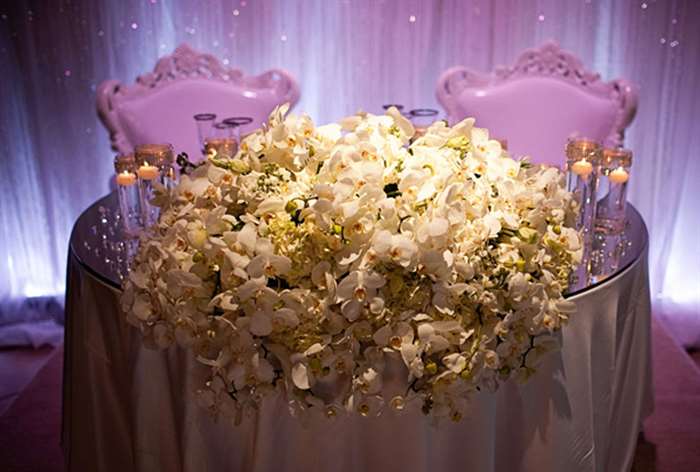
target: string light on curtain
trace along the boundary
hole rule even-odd
[[[388,1],[286,2],[282,0],[239,1],[180,1],[118,2],[80,0],[36,5],[28,1],[6,2],[0,9],[0,66],[5,74],[0,84],[0,144],[4,163],[0,183],[0,324],[27,318],[26,310],[15,308],[26,297],[59,295],[63,292],[68,239],[73,222],[84,208],[109,190],[113,154],[95,112],[95,89],[101,81],[112,77],[128,83],[153,67],[157,59],[184,41],[252,74],[276,67],[286,68],[300,81],[302,94],[297,110],[306,111],[319,124],[362,109],[378,113],[387,101],[405,104],[406,108],[439,108],[433,93],[438,75],[447,68],[459,64],[487,71],[498,65],[511,63],[520,51],[553,38],[606,78],[624,77],[640,85],[639,113],[627,135],[626,146],[635,151],[635,177],[629,188],[629,199],[643,214],[651,233],[650,259],[653,300],[697,309],[700,300],[700,257],[693,233],[700,225],[699,196],[694,187],[700,176],[695,152],[700,146],[695,119],[700,113],[700,95],[696,93],[700,70],[696,47],[700,42],[700,2],[681,0],[662,2],[616,2],[612,0],[472,1]],[[695,328],[678,331],[689,341],[700,341],[700,319],[682,318]]]

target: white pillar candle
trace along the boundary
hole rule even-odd
[[[619,167],[614,170],[608,175],[610,182],[617,184],[622,184],[628,181],[629,175],[627,171],[623,167]]]
[[[123,186],[130,186],[136,184],[136,175],[131,172],[125,170],[125,171],[117,174],[116,179],[116,184]]]
[[[150,165],[148,162],[144,162],[138,169],[138,177],[144,180],[153,180],[157,178],[159,174],[158,167]]]
[[[593,167],[591,163],[584,158],[580,160],[573,163],[571,167],[572,172],[584,178],[588,177],[593,171]]]

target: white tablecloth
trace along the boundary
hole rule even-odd
[[[436,427],[417,410],[370,419],[358,417],[314,423],[304,429],[279,400],[268,401],[257,418],[249,418],[238,427],[215,421],[192,399],[202,369],[190,353],[176,347],[164,352],[143,348],[139,332],[125,323],[118,304],[119,293],[97,279],[71,256],[68,279],[63,441],[69,471],[304,471],[540,471],[629,471],[642,419],[651,412],[653,403],[650,366],[650,308],[646,254],[612,280],[573,298],[579,310],[561,333],[562,351],[550,354],[535,376],[527,384],[506,383],[494,394],[482,393],[473,399],[470,413],[459,423],[446,422]]]

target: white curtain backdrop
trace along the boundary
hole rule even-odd
[[[460,64],[485,71],[513,61],[520,51],[553,38],[606,79],[624,77],[640,85],[639,112],[627,136],[627,145],[635,152],[630,199],[644,216],[651,235],[650,263],[654,301],[686,343],[700,343],[700,250],[696,242],[700,221],[699,163],[700,67],[700,2],[676,0],[407,1],[265,1],[261,0],[197,1],[138,0],[118,2],[79,0],[43,2],[16,1],[0,7],[0,175],[0,325],[37,318],[56,310],[47,300],[63,295],[67,246],[72,224],[82,210],[108,190],[112,156],[107,137],[95,113],[95,88],[108,77],[128,81],[151,69],[157,59],[184,41],[252,74],[274,67],[286,68],[298,78],[303,95],[296,111],[307,111],[316,122],[326,122],[361,109],[378,112],[384,102],[401,103],[408,107],[438,107],[433,93],[441,70]]]

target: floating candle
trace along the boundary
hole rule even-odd
[[[136,176],[131,172],[126,170],[117,174],[116,179],[116,184],[123,186],[130,186],[136,184]]]
[[[572,172],[586,179],[593,171],[593,165],[584,158],[580,160],[573,163],[571,167]]]
[[[617,184],[622,184],[628,181],[629,177],[628,173],[623,167],[619,167],[614,170],[608,175],[610,182]]]
[[[138,172],[138,177],[143,180],[153,180],[157,178],[159,174],[158,167],[151,165],[145,160],[144,163],[139,167]]]

